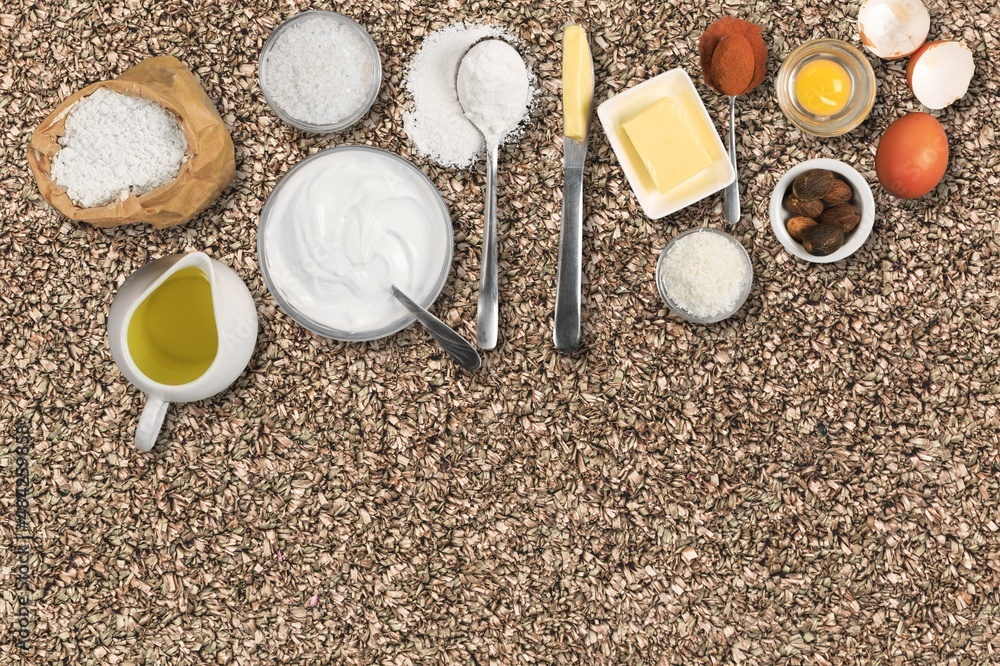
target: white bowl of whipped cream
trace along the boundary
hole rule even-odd
[[[410,325],[415,319],[388,291],[392,283],[423,307],[430,307],[440,294],[448,274],[453,256],[453,228],[448,208],[435,186],[418,168],[394,153],[366,146],[343,146],[322,151],[298,163],[283,176],[266,201],[258,227],[258,255],[264,282],[282,310],[301,325],[320,336],[343,341],[367,341],[389,336]]]

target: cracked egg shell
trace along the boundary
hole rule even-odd
[[[919,102],[929,109],[936,110],[945,108],[966,95],[975,71],[975,67],[971,50],[965,44],[951,41],[934,41],[926,44],[917,51],[908,63],[907,72],[907,82],[912,92]]]
[[[915,52],[926,41],[930,25],[930,15],[925,5],[919,0],[867,0],[860,9],[858,15],[858,24],[861,43],[866,49],[885,60],[893,60],[905,57]]]

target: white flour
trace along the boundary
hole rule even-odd
[[[66,119],[64,135],[59,138],[61,148],[52,160],[51,177],[59,185],[66,188],[68,196],[78,207],[89,208],[108,204],[120,197],[124,199],[130,190],[136,196],[141,196],[176,178],[187,148],[186,138],[175,117],[169,112],[150,100],[124,95],[105,88],[100,88],[73,106]]]
[[[527,71],[523,60],[516,50],[504,41],[488,40],[475,45],[463,59],[457,81],[457,91],[466,116],[482,131],[488,144],[499,145],[526,115],[530,96],[530,88]]]
[[[433,33],[427,37],[408,67],[405,85],[413,100],[411,108],[403,115],[404,129],[419,153],[445,166],[466,167],[472,164],[485,148],[482,134],[466,117],[458,99],[456,81],[461,57],[478,41],[491,37],[514,39],[498,27],[472,24],[454,24]]]

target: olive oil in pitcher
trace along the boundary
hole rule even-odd
[[[201,269],[190,266],[173,274],[143,300],[133,313],[127,329],[128,350],[137,368],[152,381],[167,385],[184,385],[201,377],[210,367],[218,352],[218,337],[210,281]]]

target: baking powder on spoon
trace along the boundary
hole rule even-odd
[[[506,42],[496,39],[488,39],[472,47],[462,60],[457,79],[457,91],[466,117],[481,131],[488,146],[499,146],[503,141],[518,125],[527,113],[530,96],[530,85],[526,66],[519,53]]]
[[[457,23],[429,34],[407,67],[405,85],[412,100],[411,106],[403,115],[404,129],[417,152],[444,166],[463,168],[470,166],[482,155],[485,146],[483,135],[467,118],[459,101],[456,86],[460,63],[470,49],[485,39],[496,38],[510,41],[515,38],[496,26],[488,25]],[[525,108],[521,121],[528,116]],[[507,133],[508,139],[517,132]],[[533,86],[528,94],[534,96]]]

